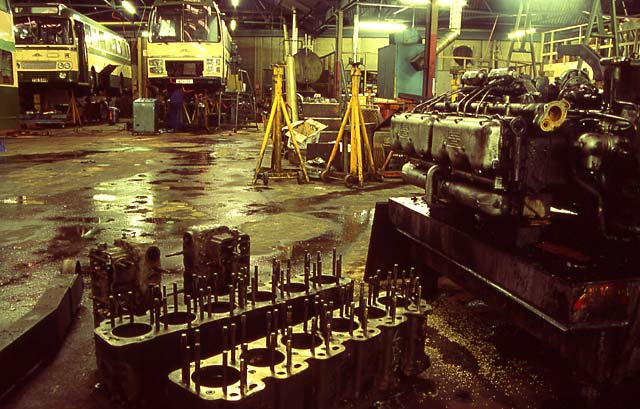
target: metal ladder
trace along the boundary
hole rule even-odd
[[[520,31],[524,32],[524,36],[515,36],[511,39],[507,61],[507,66],[511,66],[512,58],[514,53],[525,54],[523,53],[530,54],[532,65],[532,71],[534,79],[537,75],[537,71],[535,53],[533,39],[533,28],[531,20],[530,10],[531,0],[526,0],[520,2],[514,30],[514,34]],[[516,49],[516,43],[519,43],[518,47]]]
[[[594,0],[592,6],[585,36],[583,40],[583,44],[588,47],[590,42],[591,38],[598,38],[611,39],[612,43],[612,57],[618,57],[621,55],[619,46],[621,42],[617,21],[617,17],[615,0],[608,0],[611,9],[610,22],[610,32],[606,32],[604,25],[603,16],[604,11],[600,0]],[[581,57],[578,62],[577,68],[579,71],[582,67],[583,61]],[[596,29],[594,33],[594,25]]]

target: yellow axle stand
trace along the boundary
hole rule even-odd
[[[359,84],[361,75],[361,71],[359,67],[360,63],[351,62],[351,97],[345,113],[333,148],[325,169],[321,175],[321,180],[327,182],[332,178],[330,168],[336,156],[343,138],[347,122],[348,121],[350,125],[350,143],[351,147],[350,151],[349,172],[345,174],[344,179],[345,183],[349,188],[354,186],[363,187],[365,176],[369,179],[376,180],[381,179],[375,164],[371,147],[359,99]],[[364,159],[363,154],[367,154],[366,158],[368,167],[368,172],[364,172]]]
[[[293,129],[282,94],[282,88],[285,65],[277,64],[273,66],[274,90],[273,101],[270,114],[264,136],[252,183],[255,184],[259,178],[262,178],[264,184],[267,185],[270,178],[276,179],[295,178],[301,183],[308,183],[309,179],[299,147],[294,135]],[[299,163],[298,169],[282,169],[282,146],[281,125],[282,117],[284,117]],[[269,140],[271,138],[273,143],[270,168],[263,168],[262,163]]]

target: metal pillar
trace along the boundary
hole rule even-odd
[[[296,12],[294,7],[292,13],[292,24],[291,41],[289,46],[287,46],[287,32],[286,25],[284,26],[285,34],[286,65],[286,97],[287,103],[291,109],[291,118],[292,122],[298,121],[297,96],[296,78],[295,69],[294,56],[297,50],[297,31]]]
[[[432,1],[429,8],[426,10],[425,33],[425,45],[423,74],[423,90],[422,94],[424,98],[430,98],[433,96],[434,84],[436,73],[436,56],[437,42],[438,20],[438,7],[436,2]]]
[[[341,93],[341,79],[343,75],[342,70],[343,35],[344,25],[344,13],[341,9],[337,13],[337,27],[336,48],[336,52],[334,64],[334,97],[339,98]]]
[[[146,54],[145,52],[147,47],[148,39],[144,37],[138,37],[137,42],[137,62],[138,60],[137,69],[137,95],[133,95],[133,97],[143,98],[147,98],[148,96],[147,60],[145,56]]]

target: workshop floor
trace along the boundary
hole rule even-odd
[[[6,152],[0,154],[0,330],[26,313],[33,306],[51,278],[59,272],[63,258],[76,257],[86,264],[88,250],[100,242],[111,242],[124,234],[142,236],[156,242],[164,255],[181,250],[181,233],[192,224],[213,223],[234,226],[251,236],[252,262],[266,267],[272,256],[300,261],[304,250],[321,251],[327,255],[334,246],[345,256],[345,270],[355,279],[362,278],[375,202],[393,196],[419,194],[419,189],[392,182],[371,185],[361,191],[348,190],[340,183],[329,185],[317,182],[302,187],[293,180],[250,186],[262,136],[258,132],[218,133],[211,135],[171,134],[133,137],[120,126],[102,126],[78,129],[54,130],[48,134],[5,138]],[[506,322],[484,304],[443,279],[441,296],[434,301],[426,349],[432,360],[432,367],[388,401],[376,403],[377,408],[574,408],[577,385],[569,380],[572,371],[552,351]],[[36,373],[3,404],[3,408],[67,408],[113,408],[98,382],[95,369],[90,300],[87,286],[82,309],[62,351],[53,362]],[[163,258],[163,266],[179,274],[181,257]]]

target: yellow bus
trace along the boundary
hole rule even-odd
[[[39,5],[25,4],[14,6],[14,30],[16,41],[18,79],[20,86],[64,85],[94,92],[103,91],[111,95],[120,93],[123,89],[131,87],[132,72],[130,47],[126,39],[95,21],[61,4],[47,4]]]
[[[147,74],[150,86],[158,90],[166,89],[171,84],[181,84],[189,88],[216,90],[225,85],[231,56],[231,38],[217,5],[213,0],[185,0],[181,1],[169,0],[156,0],[150,13],[149,28],[149,37],[147,47]]]
[[[0,0],[0,106],[0,133],[6,133],[7,131],[17,129],[17,121],[19,113],[18,104],[18,86],[15,54],[16,50],[12,27],[13,25],[11,10],[9,0]]]

